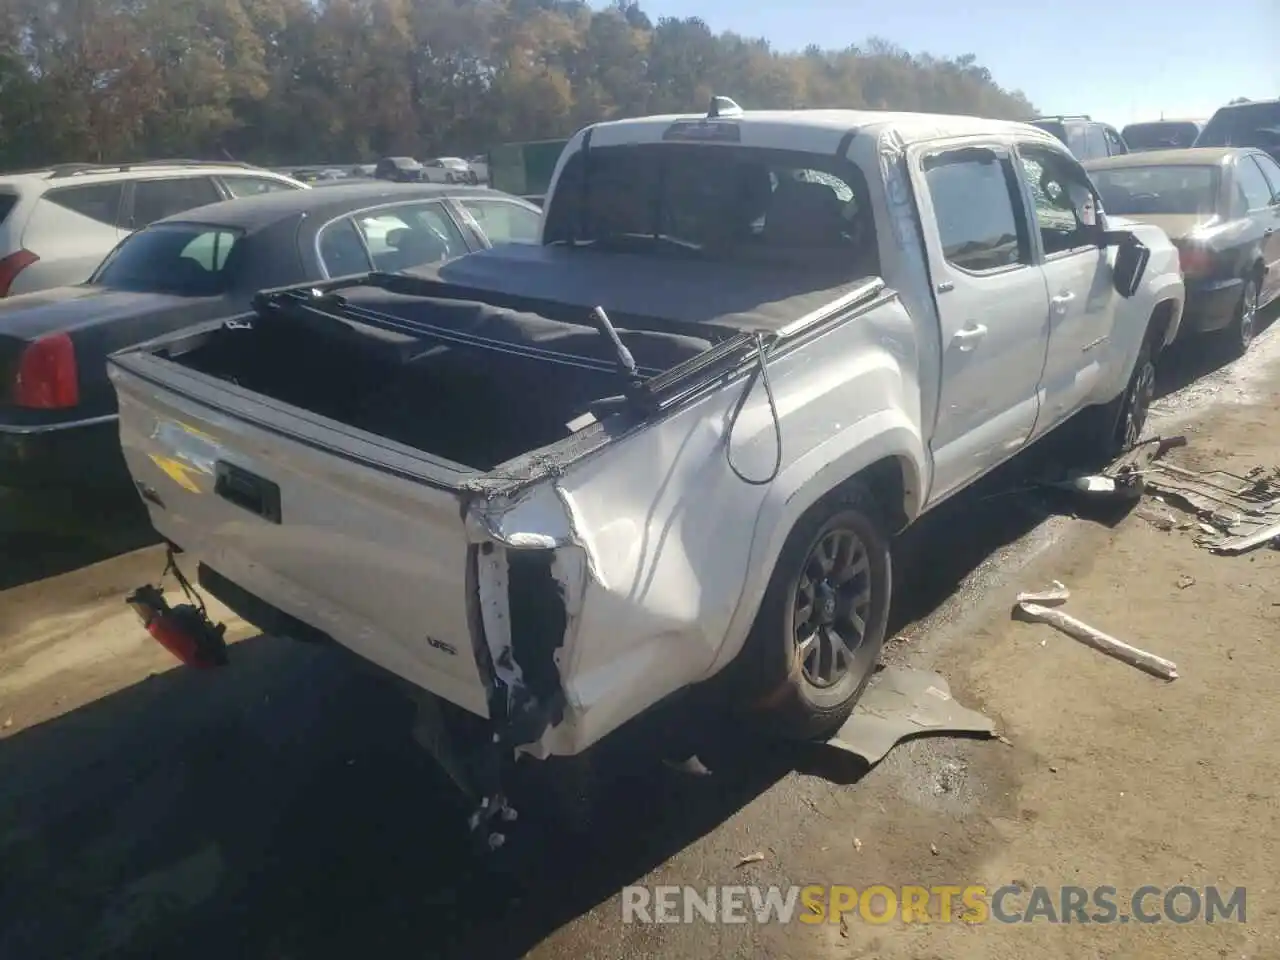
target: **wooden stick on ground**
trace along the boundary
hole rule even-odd
[[[1070,593],[1062,584],[1055,581],[1054,589],[1038,593],[1020,593],[1013,614],[1020,619],[1047,624],[1078,641],[1162,679],[1171,680],[1178,678],[1177,668],[1173,662],[1125,643],[1096,629],[1061,610],[1052,608],[1065,602]]]

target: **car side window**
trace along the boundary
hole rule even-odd
[[[376,271],[394,272],[425,264],[439,262],[469,252],[458,228],[438,202],[432,202],[381,208],[354,215],[355,222],[368,247]]]
[[[136,230],[163,218],[208,204],[219,202],[222,198],[210,177],[177,177],[165,179],[134,181],[132,216],[128,228]]]
[[[1086,125],[1085,132],[1086,151],[1084,155],[1077,155],[1080,160],[1101,158],[1108,156],[1108,145],[1101,124],[1091,123]]]
[[[1067,125],[1067,138],[1065,142],[1072,154],[1081,159],[1090,159],[1090,146],[1086,133],[1087,128],[1081,124]]]
[[[1106,145],[1108,154],[1113,156],[1120,155],[1124,155],[1129,152],[1127,146],[1119,133],[1109,126],[1103,126],[1102,130]]]
[[[320,232],[317,247],[323,268],[330,278],[370,272],[373,268],[358,228],[348,216],[325,226]]]
[[[105,183],[58,188],[48,191],[43,195],[43,199],[105,225],[114,227],[119,225],[124,184],[120,181],[112,183]]]
[[[511,243],[535,244],[539,242],[541,219],[541,214],[518,204],[509,201],[460,199],[458,203],[475,221],[481,232],[492,245]]]
[[[249,176],[232,175],[219,177],[229,194],[234,198],[239,198],[277,192],[289,191],[299,189],[289,184],[268,178]]]
[[[1270,185],[1274,202],[1280,201],[1280,164],[1267,155],[1256,154],[1251,157],[1259,166]]]
[[[1098,200],[1087,175],[1077,162],[1061,154],[1033,146],[1023,145],[1019,147],[1019,159],[1032,196],[1037,224],[1046,257],[1084,247],[1095,246],[1098,228]]]
[[[1273,200],[1272,189],[1259,166],[1248,155],[1238,158],[1235,168],[1235,180],[1236,188],[1245,210],[1252,211],[1269,207]]]
[[[983,272],[1031,263],[1025,229],[1019,226],[1021,202],[1010,162],[987,149],[967,148],[927,157],[924,164],[925,178],[931,200],[945,258],[951,265],[968,272]]]

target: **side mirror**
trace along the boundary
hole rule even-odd
[[[1113,272],[1113,286],[1123,298],[1132,298],[1138,291],[1150,258],[1150,249],[1129,231],[1109,231],[1104,234],[1107,246],[1116,246],[1117,250]]]

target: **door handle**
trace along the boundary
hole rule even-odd
[[[972,324],[958,331],[953,336],[953,341],[961,352],[969,352],[987,335],[987,326],[979,324]]]
[[[1264,230],[1264,237],[1268,237],[1274,234],[1274,228],[1268,228]]]
[[[1065,292],[1051,298],[1051,303],[1056,313],[1065,313],[1067,307],[1075,298],[1074,292]]]

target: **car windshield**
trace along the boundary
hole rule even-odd
[[[155,225],[133,234],[116,247],[88,282],[115,289],[199,297],[220,295],[230,288],[244,258],[242,232],[229,227],[174,223]]]
[[[1091,176],[1100,193],[1105,211],[1122,216],[1163,215],[1211,215],[1216,212],[1220,169],[1212,166],[1176,165],[1153,166],[1113,167],[1091,171]]]
[[[563,243],[686,258],[710,257],[767,263],[839,262],[862,276],[878,272],[874,229],[865,182],[856,167],[827,155],[722,145],[713,147],[682,142],[591,148],[585,165],[580,150],[567,162],[548,209],[544,242]]]
[[[1149,150],[1190,147],[1195,141],[1198,131],[1197,124],[1190,122],[1163,121],[1127,125],[1121,133],[1130,150]]]
[[[1235,146],[1254,147],[1274,151],[1280,148],[1280,102],[1244,104],[1220,109],[1213,116],[1196,141],[1196,146]]]

